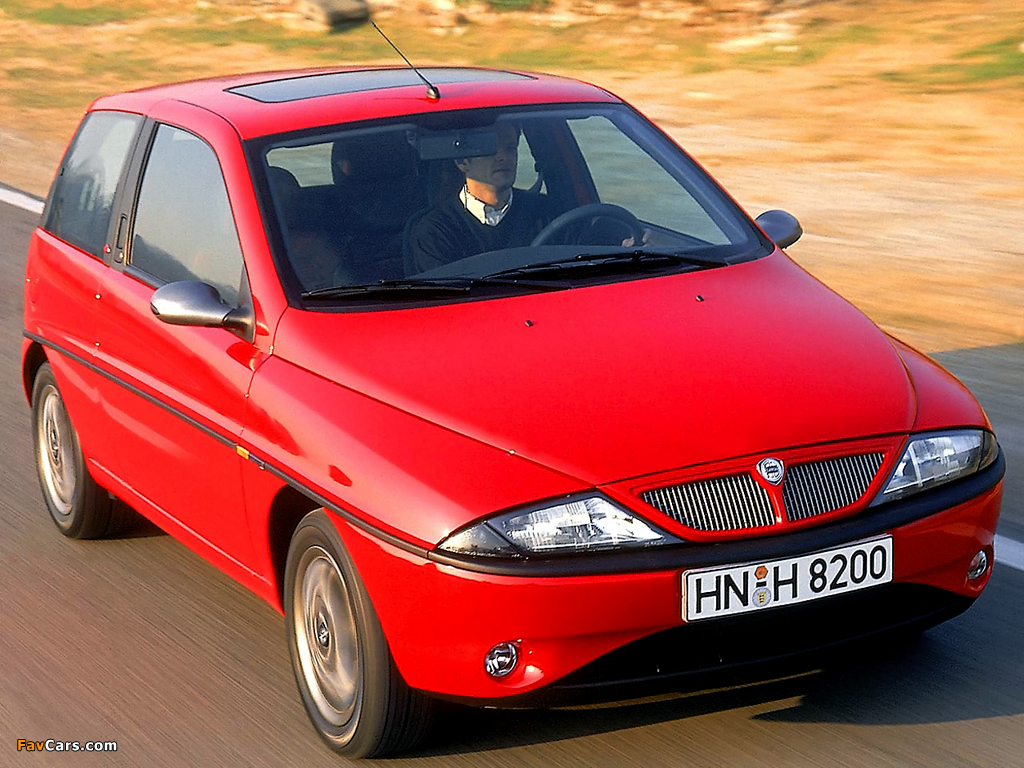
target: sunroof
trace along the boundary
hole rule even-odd
[[[283,103],[318,97],[387,89],[406,86],[423,85],[422,81],[412,69],[376,69],[307,75],[229,88],[230,92],[265,103]],[[531,79],[526,75],[500,71],[453,68],[426,68],[421,71],[431,83],[438,86],[457,83],[513,81]]]

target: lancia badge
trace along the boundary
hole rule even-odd
[[[777,486],[782,482],[785,471],[783,462],[775,458],[764,458],[755,466],[758,472],[767,482]]]

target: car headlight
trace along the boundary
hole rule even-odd
[[[680,540],[660,530],[601,496],[595,496],[567,500],[538,508],[510,512],[479,522],[452,535],[438,545],[440,550],[456,554],[498,557],[518,557],[539,554],[567,554],[609,550],[627,547],[646,547],[680,542]]]
[[[887,484],[873,503],[877,504],[897,499],[976,473],[992,464],[999,452],[994,435],[984,430],[963,430],[954,432],[921,435],[911,439]]]

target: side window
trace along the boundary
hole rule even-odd
[[[282,168],[290,172],[296,179],[300,187],[333,185],[334,181],[332,158],[333,142],[320,143],[295,147],[278,147],[267,153],[267,163],[272,167]]]
[[[140,116],[116,112],[93,112],[86,117],[66,155],[55,180],[43,224],[48,232],[101,259],[112,215],[115,192],[138,128],[142,120]]]
[[[210,146],[191,133],[166,125],[159,125],[142,178],[136,211],[130,255],[130,265],[163,282],[198,280],[214,286],[228,305],[237,306],[244,268],[243,259],[224,180],[215,154]]]
[[[529,144],[524,134],[521,133],[518,150],[517,171],[515,187],[525,189],[531,189],[540,181],[536,161],[533,155]]]

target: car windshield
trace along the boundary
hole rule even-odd
[[[254,152],[279,267],[287,288],[304,302],[345,302],[370,297],[377,302],[403,296],[416,302],[494,295],[500,293],[576,286],[587,281],[630,279],[673,271],[716,268],[768,254],[770,245],[729,197],[687,155],[635,111],[623,105],[584,105],[457,111],[408,116],[398,120],[260,140]]]

